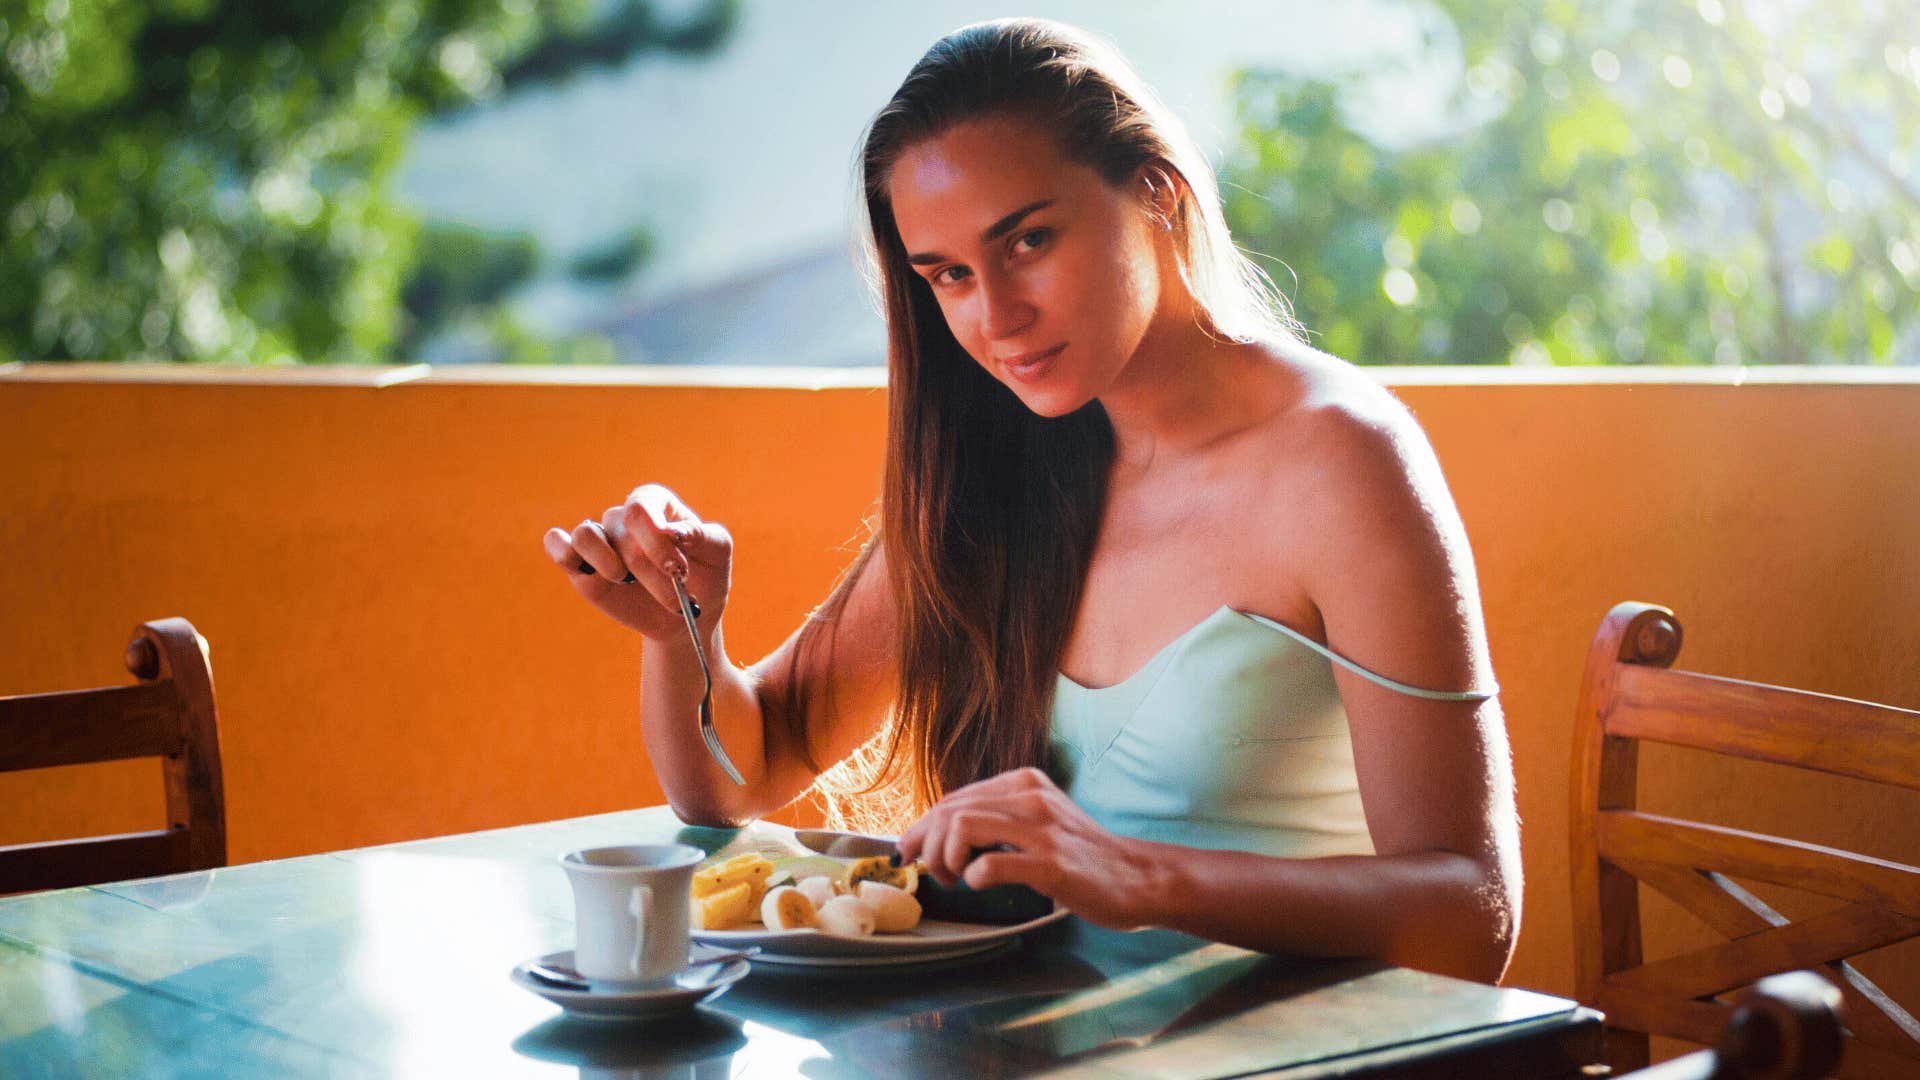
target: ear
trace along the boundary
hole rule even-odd
[[[1142,165],[1136,173],[1136,181],[1146,209],[1157,228],[1172,231],[1181,219],[1180,209],[1184,196],[1185,184],[1177,170],[1164,160],[1156,158]]]

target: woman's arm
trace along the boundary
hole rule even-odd
[[[737,668],[728,658],[718,622],[705,643],[714,679],[713,711],[716,731],[748,783],[736,786],[716,766],[697,734],[700,670],[689,643],[647,639],[642,662],[642,723],[646,745],[669,801],[682,821],[704,824],[740,824],[771,813],[798,798],[826,768],[831,768],[879,731],[895,688],[894,611],[883,554],[877,543],[870,558],[864,561],[837,616],[804,651],[799,649],[799,630],[751,668]],[[796,692],[808,739],[804,747],[788,724],[789,692]]]
[[[1520,915],[1520,865],[1503,738],[1494,754],[1478,731],[1499,724],[1498,707],[1490,703],[1431,726],[1429,736],[1403,744],[1403,752],[1434,755],[1418,769],[1375,763],[1362,771],[1362,792],[1377,854],[1296,860],[1234,852],[1198,851],[1136,841],[1127,858],[1142,870],[1135,895],[1148,901],[1138,920],[1265,951],[1367,956],[1401,965],[1487,982],[1497,981],[1510,959]],[[1380,798],[1381,776],[1406,772],[1455,773],[1450,781],[1413,780],[1401,797]],[[1425,824],[1402,819],[1400,809],[1414,810],[1413,789],[1429,792]],[[1184,897],[1207,897],[1206,903],[1183,903]]]
[[[738,824],[766,815],[801,795],[822,769],[839,761],[878,729],[895,679],[892,602],[884,558],[878,546],[859,566],[844,603],[802,655],[797,634],[751,669],[737,667],[727,655],[723,625],[730,589],[732,538],[723,525],[701,519],[665,487],[646,484],[600,518],[569,531],[550,529],[545,549],[584,599],[643,636],[640,696],[642,733],[651,764],[675,813],[690,824]],[[699,735],[698,709],[703,686],[699,661],[680,613],[671,580],[678,575],[701,610],[696,621],[711,671],[714,723],[720,741],[746,782],[737,785],[719,768]],[[806,747],[785,721],[790,691],[806,719]]]
[[[1500,703],[1432,701],[1397,692],[1336,666],[1335,673],[1349,722],[1358,779],[1379,876],[1357,900],[1390,905],[1380,922],[1351,928],[1375,955],[1395,962],[1493,980],[1509,961],[1520,919],[1522,871],[1510,749]],[[1430,444],[1412,416],[1379,385],[1358,376],[1357,405],[1327,411],[1325,452],[1341,464],[1333,471],[1308,583],[1331,649],[1369,670],[1411,685],[1442,691],[1494,687],[1476,576],[1466,533]]]
[[[1010,883],[1028,884],[1086,920],[1117,929],[1168,928],[1258,951],[1330,956],[1359,956],[1485,982],[1498,980],[1509,955],[1518,912],[1498,889],[1491,889],[1485,864],[1458,852],[1440,850],[1384,855],[1292,859],[1239,851],[1206,850],[1116,836],[1100,827],[1038,769],[1023,769],[979,782],[951,794],[900,838],[901,851],[947,885],[963,879],[975,889]],[[1000,843],[1017,849],[973,855]]]

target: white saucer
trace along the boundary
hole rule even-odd
[[[720,994],[749,973],[750,965],[744,958],[717,965],[701,963],[702,954],[710,950],[696,943],[691,952],[691,966],[670,979],[652,983],[591,982],[592,989],[581,991],[550,985],[530,976],[528,966],[539,964],[569,972],[574,969],[574,951],[566,950],[534,958],[515,966],[510,975],[513,982],[564,1009],[569,1016],[591,1020],[627,1020],[651,1018],[679,1012]]]

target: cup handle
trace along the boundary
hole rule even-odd
[[[635,949],[629,965],[635,979],[643,978],[646,970],[646,946],[650,909],[653,905],[653,891],[650,886],[634,885],[631,890],[628,907],[629,913],[635,920],[633,940]]]

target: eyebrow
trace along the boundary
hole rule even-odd
[[[1045,199],[1024,206],[1001,218],[981,233],[981,244],[989,243],[1012,231],[1026,216],[1054,205],[1055,199]],[[915,265],[928,265],[944,261],[948,256],[936,253],[919,253],[908,255],[908,263]]]

